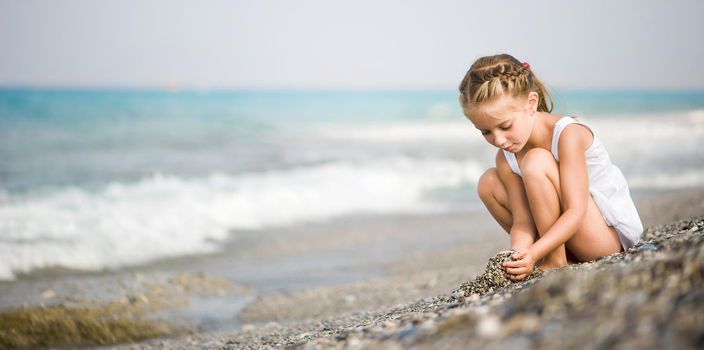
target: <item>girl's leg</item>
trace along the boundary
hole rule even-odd
[[[477,186],[479,196],[482,201],[491,214],[502,228],[509,234],[513,222],[511,210],[509,205],[508,196],[505,186],[499,177],[496,168],[490,168],[480,177]]]
[[[521,161],[521,168],[522,178],[531,211],[538,233],[542,237],[562,213],[560,193],[559,169],[557,163],[550,152],[541,148],[536,148],[527,152]],[[544,257],[539,266],[548,269],[567,265],[567,256],[564,243],[555,250]]]
[[[561,194],[559,175],[559,167],[550,152],[544,149],[533,149],[526,154],[521,162],[521,171],[526,192],[533,217],[540,236],[548,230],[562,213]],[[615,253],[621,250],[620,242],[614,229],[606,224],[598,208],[590,196],[583,222],[575,234],[567,242],[545,257],[541,266],[545,268],[564,266],[567,262],[566,248],[573,253],[574,257],[582,261],[592,260],[598,257]]]

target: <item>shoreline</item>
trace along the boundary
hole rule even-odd
[[[481,226],[485,230],[493,225],[493,219],[482,211],[463,211],[435,213],[405,214],[373,215],[366,214],[335,217],[325,220],[299,223],[291,226],[258,230],[231,230],[230,236],[216,252],[204,254],[197,254],[163,258],[140,264],[100,270],[86,270],[65,268],[59,266],[36,269],[29,272],[18,272],[12,280],[0,280],[0,285],[24,281],[102,276],[153,270],[171,270],[198,263],[206,262],[230,254],[252,254],[246,250],[261,245],[265,242],[248,240],[249,235],[265,235],[279,241],[288,239],[290,235],[299,235],[312,227],[318,230],[334,231],[338,226],[343,225],[350,227],[360,222],[367,224],[376,221],[402,222],[408,218],[469,217],[468,221],[491,221]],[[665,190],[659,189],[634,191],[634,198],[641,218],[645,227],[661,224],[688,217],[695,216],[704,211],[704,204],[698,200],[704,195],[704,188],[693,187],[674,190]],[[677,212],[667,208],[678,207]]]
[[[466,237],[465,226],[479,219],[475,214],[453,213],[445,214],[349,217],[328,221],[262,232],[235,232],[232,242],[220,252],[206,255],[168,259],[147,265],[102,272],[65,270],[55,275],[56,270],[46,270],[11,281],[0,281],[0,313],[19,307],[37,307],[57,305],[99,305],[141,298],[156,286],[166,291],[159,297],[170,300],[152,313],[151,317],[167,319],[176,325],[183,326],[196,332],[208,332],[238,329],[242,323],[237,316],[243,308],[259,296],[276,295],[363,282],[374,279],[383,279],[387,275],[386,266],[403,257],[441,251],[461,241],[475,241],[481,237]],[[201,276],[203,280],[226,279],[238,288],[238,293],[187,293],[183,287],[168,281],[185,277]],[[266,235],[266,238],[259,237],[250,244],[248,235]],[[409,224],[413,225],[412,233],[403,226]],[[444,229],[438,230],[438,221],[443,222]],[[430,237],[428,231],[438,231]],[[188,286],[195,290],[199,286]],[[360,248],[366,254],[359,254]],[[195,283],[205,283],[196,279]]]
[[[160,342],[178,347],[196,339],[209,339],[189,347],[208,348],[212,345],[223,346],[236,335],[243,332],[295,325],[322,319],[372,311],[412,302],[444,293],[457,287],[459,283],[480,274],[487,259],[508,245],[508,235],[497,235],[501,230],[487,214],[452,213],[427,215],[402,215],[387,217],[353,217],[327,222],[269,231],[266,244],[240,245],[251,232],[241,232],[229,248],[239,250],[236,255],[231,250],[205,256],[177,258],[140,267],[107,272],[72,273],[49,276],[39,274],[9,282],[0,282],[0,308],[6,311],[9,307],[69,303],[102,303],[140,297],[147,286],[158,285],[165,291],[150,317],[166,319],[190,328],[190,335],[122,345],[117,347],[136,348],[159,348]],[[704,188],[639,198],[637,205],[645,226],[649,227],[704,213]],[[210,291],[213,281],[225,280],[234,286],[226,292]],[[180,277],[187,282],[171,283]],[[47,299],[47,291],[52,291],[54,295]]]

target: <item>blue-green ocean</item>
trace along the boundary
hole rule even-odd
[[[0,278],[11,279],[17,274],[51,266],[95,270],[143,263],[162,258],[216,251],[228,237],[228,231],[240,229],[255,230],[346,216],[481,210],[473,186],[484,169],[493,165],[494,150],[462,115],[455,91],[147,91],[19,90],[5,89],[0,91]],[[556,91],[556,114],[579,116],[592,126],[629,182],[633,193],[704,186],[704,91]]]

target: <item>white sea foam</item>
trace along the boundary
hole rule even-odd
[[[144,263],[160,258],[216,251],[231,229],[256,229],[330,218],[355,213],[392,213],[437,210],[448,204],[434,202],[433,190],[475,182],[483,169],[490,166],[494,151],[468,121],[442,121],[443,106],[431,113],[441,116],[431,121],[315,125],[297,135],[310,147],[295,150],[294,155],[308,154],[303,160],[312,162],[329,161],[325,164],[257,173],[234,175],[221,174],[196,178],[156,175],[131,183],[114,183],[97,190],[67,187],[17,194],[0,189],[0,278],[12,278],[17,273],[53,266],[92,270]],[[704,137],[702,111],[632,116],[601,116],[586,120],[606,145],[617,166],[633,171],[626,174],[631,188],[680,188],[704,185],[704,164],[699,146]],[[659,165],[654,159],[677,159],[676,163]],[[680,158],[687,162],[685,171],[678,171]],[[413,154],[415,159],[394,155]],[[476,160],[457,160],[466,156]]]
[[[188,179],[167,175],[155,175],[134,183],[115,183],[94,191],[68,187],[21,195],[4,193],[0,202],[0,279],[12,279],[16,273],[53,266],[92,270],[144,263],[159,258],[216,251],[219,243],[225,240],[230,229],[258,229],[355,213],[383,213],[437,210],[439,206],[424,198],[424,194],[437,188],[456,186],[476,181],[481,172],[476,162],[449,160],[422,160],[406,158],[392,158],[369,163],[336,162],[317,166],[232,176],[220,174],[202,178]]]

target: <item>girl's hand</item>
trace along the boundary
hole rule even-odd
[[[512,257],[517,260],[513,261],[509,261],[502,263],[502,267],[504,267],[506,271],[509,275],[508,278],[514,281],[519,281],[524,279],[532,273],[535,267],[536,262],[532,255],[526,250],[515,252]]]

